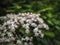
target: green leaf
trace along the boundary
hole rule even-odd
[[[13,7],[18,9],[22,8],[21,7],[19,4],[15,3],[13,3]]]
[[[55,23],[53,24],[60,25],[60,20],[53,19],[52,21]]]
[[[44,32],[45,35],[49,37],[54,38],[55,36],[56,35],[52,32]]]
[[[42,16],[43,19],[47,19],[47,17],[46,16]]]
[[[16,10],[6,10],[6,12],[14,12]]]
[[[20,28],[19,31],[20,33],[25,34],[25,29],[24,28]]]
[[[54,8],[50,7],[47,7],[47,8],[40,10],[40,12],[44,12],[48,10],[52,10]]]
[[[60,32],[60,27],[59,26],[55,26],[57,30],[59,30]]]
[[[50,11],[47,15],[48,18],[53,18],[52,12],[51,14]]]
[[[48,23],[52,25],[53,25],[53,22],[51,20],[47,20]]]
[[[60,45],[60,41],[58,40],[54,40],[56,44],[56,45]]]
[[[31,7],[31,5],[25,5],[26,7],[30,9]]]

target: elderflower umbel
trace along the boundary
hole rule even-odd
[[[17,45],[34,45],[33,39],[35,35],[35,37],[39,36],[40,37],[42,38],[44,37],[44,35],[40,29],[45,28],[47,30],[49,29],[48,25],[45,24],[42,18],[40,17],[41,15],[39,14],[30,13],[28,12],[28,13],[19,13],[19,14],[8,14],[5,16],[0,17],[0,20],[4,22],[0,24],[0,36],[2,37],[0,38],[0,42],[11,42],[11,41],[13,42],[16,43],[15,45],[17,44]],[[20,30],[21,27],[24,28],[25,30]],[[31,34],[31,35],[27,35],[27,34]],[[21,33],[20,31],[22,31]],[[26,33],[28,33],[26,34]],[[7,39],[9,39],[7,40]],[[11,45],[10,43],[9,43]],[[2,25],[1,24],[2,24]],[[24,33],[23,32],[24,32]]]

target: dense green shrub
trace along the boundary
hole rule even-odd
[[[41,31],[46,35],[45,38],[41,39],[40,38],[36,38],[36,40],[38,40],[37,44],[38,42],[38,45],[60,45],[60,0],[1,0],[0,3],[0,14],[1,16],[6,14],[9,13],[15,13],[24,12],[28,12],[39,13],[43,16],[41,16],[44,20],[46,24],[48,24],[50,28],[49,31],[45,32],[45,30]],[[35,42],[35,41],[34,40],[34,42]]]

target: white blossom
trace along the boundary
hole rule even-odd
[[[31,23],[32,28],[33,27],[37,27],[37,24],[35,23]]]
[[[10,41],[11,39],[12,41],[16,39],[14,37],[10,37]]]
[[[41,28],[43,28],[43,26],[44,25],[40,24],[36,27]]]
[[[39,36],[39,32],[38,34],[36,31],[35,36]]]
[[[21,40],[17,40],[17,44],[20,44],[18,45],[22,44],[22,41]]]
[[[29,45],[33,45],[33,43],[31,42],[29,42]]]
[[[36,19],[40,22],[38,23],[43,23],[44,22],[41,18],[38,18]]]
[[[4,37],[5,35],[5,33],[3,33],[0,35]]]
[[[25,28],[26,26],[26,24],[23,24],[22,27]]]
[[[8,39],[6,39],[5,42],[10,42],[10,40]]]
[[[8,36],[11,37],[14,35],[10,32],[7,32]]]
[[[48,25],[44,24],[43,23],[43,27],[47,30],[49,29]]]
[[[24,31],[28,34],[30,31],[31,30],[27,29]]]
[[[29,26],[26,25],[25,29],[29,29]]]
[[[40,29],[39,32],[40,35],[42,33]]]
[[[27,41],[26,43],[25,41],[24,45],[28,45]]]
[[[26,39],[22,37],[21,40],[24,41]]]
[[[44,37],[44,35],[40,29],[43,28],[45,28],[47,31],[49,29],[48,25],[45,24],[42,18],[40,18],[40,14],[29,13],[28,11],[28,13],[24,13],[14,14],[8,14],[5,16],[0,17],[0,20],[4,22],[3,23],[2,26],[0,23],[0,33],[1,39],[0,37],[0,42],[9,42],[13,41],[11,42],[17,41],[14,43],[17,43],[12,45],[34,45],[33,39],[35,35],[36,38],[38,36],[42,38]],[[25,34],[23,34],[20,32],[19,31],[21,27],[25,29],[26,30],[22,30],[20,31],[25,31]],[[26,34],[30,34],[31,32],[31,36]],[[32,34],[33,34],[33,35],[32,36]],[[28,42],[29,42],[29,43],[28,44]],[[11,45],[11,44],[10,43],[10,45]]]
[[[30,39],[27,35],[25,38],[26,41],[30,40]]]
[[[41,33],[41,37],[43,38],[44,36],[45,35]]]
[[[33,31],[34,33],[37,32],[38,32],[38,28],[35,28]]]

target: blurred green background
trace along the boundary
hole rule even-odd
[[[33,42],[37,43],[34,45],[60,45],[60,0],[0,0],[0,16],[3,16],[9,13],[16,13],[16,14],[20,12],[26,12],[39,13],[41,14],[41,19],[42,17],[45,22],[49,27],[50,28],[49,31],[44,31],[46,30],[41,31],[45,34],[45,37],[42,39],[38,37],[35,39],[34,38],[35,41]]]

